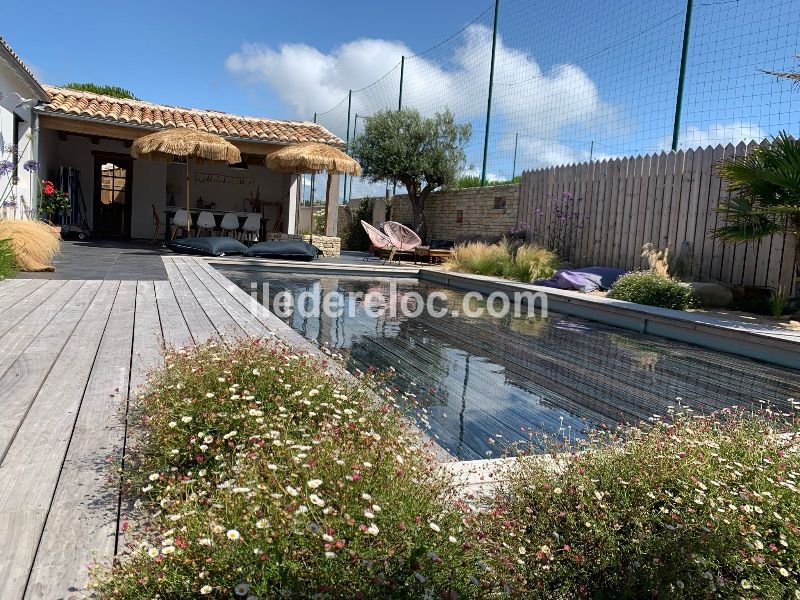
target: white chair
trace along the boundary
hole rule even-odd
[[[238,238],[238,231],[240,227],[237,213],[226,212],[224,215],[220,225],[222,231],[222,235],[231,237]],[[228,235],[232,233],[232,237]]]
[[[190,213],[184,209],[177,209],[172,220],[172,231],[170,239],[174,239],[179,229],[181,230],[182,236],[187,237],[191,236],[192,219]]]
[[[214,216],[210,211],[201,211],[196,220],[195,224],[197,231],[197,236],[200,237],[204,231],[207,231],[210,236],[214,236],[214,230],[216,223]]]
[[[242,241],[254,242],[258,242],[261,226],[261,213],[251,213],[248,214],[244,223],[241,228],[242,237]]]

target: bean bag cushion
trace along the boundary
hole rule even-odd
[[[561,289],[587,292],[610,289],[613,284],[626,271],[619,269],[600,267],[587,267],[578,269],[565,270],[558,270],[553,277],[546,279],[540,279],[533,281],[534,284]]]
[[[268,241],[253,245],[247,251],[245,255],[249,257],[272,258],[281,259],[311,261],[321,253],[320,249],[302,240],[276,240],[272,241]]]
[[[192,238],[182,238],[171,241],[167,246],[174,253],[204,256],[213,256],[218,257],[228,255],[242,255],[247,251],[247,247],[237,240],[226,237],[196,237]]]

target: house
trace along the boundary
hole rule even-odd
[[[32,110],[34,106],[52,100],[47,92],[4,39],[0,37],[0,162],[0,214],[8,216],[19,216],[38,194],[38,186],[33,173],[25,170],[24,165],[37,157],[36,139],[33,131],[34,115]]]
[[[39,160],[41,177],[57,182],[65,167],[77,172],[90,226],[97,236],[123,238],[152,238],[156,218],[164,223],[171,207],[185,205],[185,164],[133,159],[129,150],[134,139],[164,128],[189,127],[221,135],[238,147],[243,161],[236,165],[204,164],[190,161],[190,206],[222,212],[254,212],[252,199],[259,196],[266,232],[298,233],[297,212],[301,181],[300,176],[271,170],[264,166],[265,155],[283,146],[309,140],[344,147],[343,141],[317,123],[279,120],[234,115],[218,111],[186,108],[112,97],[40,84],[7,44],[3,42],[0,94],[9,99],[3,102],[3,134],[18,141],[28,134],[30,142],[20,157],[18,195],[24,195],[26,203],[17,208],[18,217],[25,210],[35,210],[37,194],[36,181],[20,168],[25,159]],[[21,103],[24,110],[5,107]],[[24,181],[32,179],[34,187]]]

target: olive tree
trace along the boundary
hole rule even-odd
[[[426,202],[431,192],[454,183],[466,159],[464,148],[471,134],[471,124],[457,124],[452,113],[448,110],[430,117],[423,116],[416,110],[404,109],[399,111],[382,111],[366,118],[364,132],[356,138],[351,147],[351,151],[361,164],[363,176],[374,182],[389,180],[402,183],[406,188],[413,211],[413,226],[419,237],[425,241],[427,234],[425,211]]]

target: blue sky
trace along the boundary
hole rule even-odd
[[[91,0],[76,2],[42,0],[34,6],[23,0],[3,0],[3,14],[30,15],[13,21],[14,26],[1,34],[46,83],[59,84],[72,80],[114,83],[130,89],[139,97],[156,102],[274,117],[295,117],[294,112],[268,90],[243,85],[225,68],[225,59],[247,42],[275,45],[304,42],[327,52],[339,44],[363,37],[401,39],[412,48],[423,48],[439,40],[444,32],[458,29],[488,4],[485,0],[460,0],[456,2],[434,2],[419,0],[396,2],[343,1],[333,2],[235,2],[225,3],[137,0],[134,4]],[[47,15],[44,21],[35,15]]]
[[[311,119],[317,111],[321,122],[344,139],[347,131],[347,90],[365,88],[353,95],[352,114],[366,115],[397,105],[400,55],[422,54],[406,61],[403,103],[429,113],[449,107],[459,120],[473,123],[473,137],[467,148],[467,170],[478,172],[481,165],[493,13],[487,0],[378,2],[315,2],[230,4],[231,8],[198,9],[203,3],[138,2],[133,12],[128,5],[95,1],[66,4],[43,0],[36,11],[47,16],[47,25],[16,28],[2,33],[45,82],[57,84],[72,80],[122,85],[148,101],[279,118]],[[490,178],[507,178],[527,168],[659,151],[670,146],[686,0],[501,0],[496,80],[490,136],[488,170]],[[762,138],[785,130],[800,135],[800,91],[763,73],[763,69],[795,69],[800,48],[800,0],[695,0],[681,132],[681,148]],[[7,13],[30,14],[30,4],[18,0],[4,0]],[[353,195],[370,190],[359,181]]]

